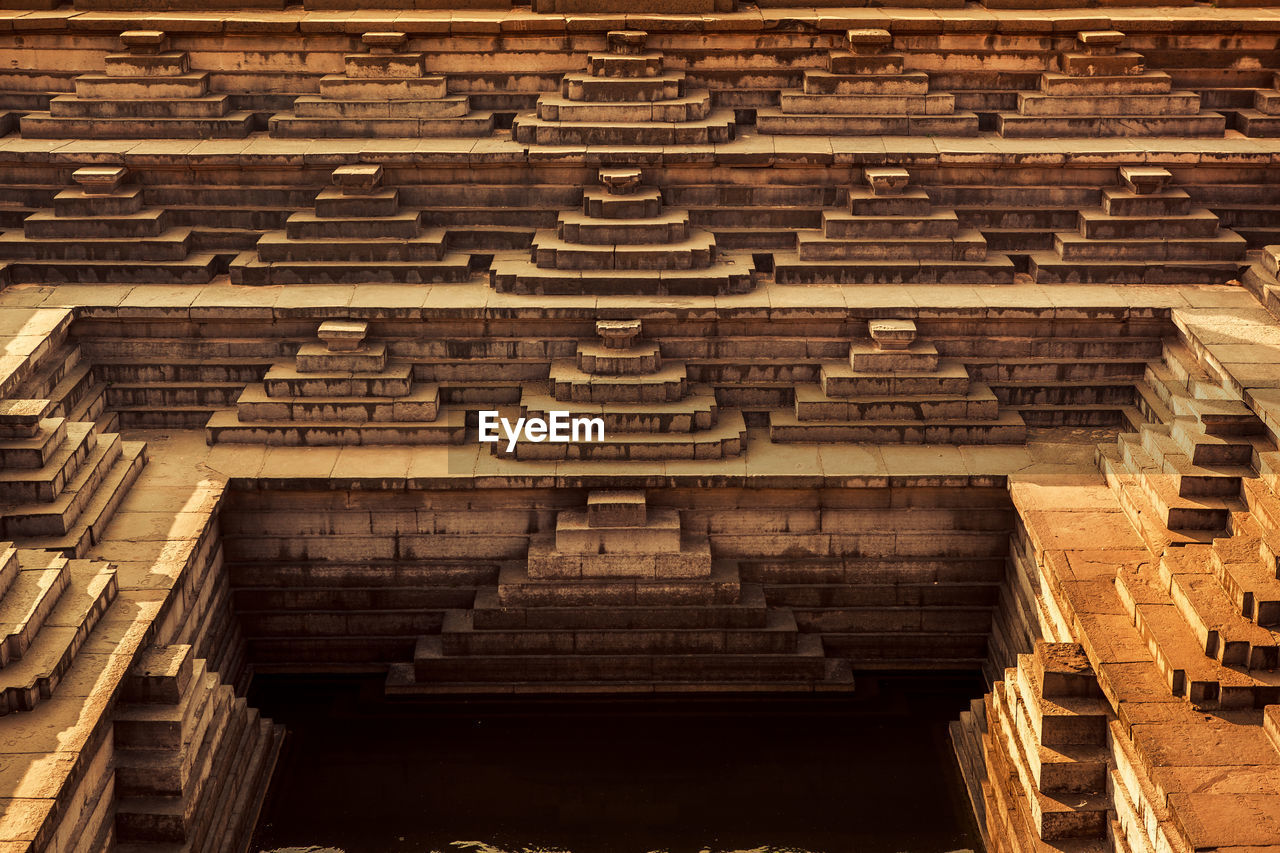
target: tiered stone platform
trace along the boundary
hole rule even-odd
[[[901,168],[869,168],[864,171],[868,186],[848,189],[849,210],[822,210],[822,232],[798,231],[796,253],[775,253],[775,279],[784,284],[905,282],[972,283],[1003,283],[1013,281],[1014,265],[1007,255],[988,255],[986,240],[978,229],[962,228],[955,211],[936,208],[923,188],[908,188],[909,173]]]
[[[1218,218],[1208,209],[1195,207],[1186,191],[1168,186],[1173,176],[1165,168],[1133,166],[1119,169],[1125,186],[1104,189],[1101,209],[1079,211],[1079,226],[1076,232],[1059,232],[1054,235],[1054,251],[1031,254],[1031,272],[1036,282],[1111,282],[1156,283],[1182,281],[1192,278],[1203,281],[1224,282],[1238,278],[1245,261],[1246,240],[1231,230],[1221,228]]]
[[[559,95],[540,95],[535,113],[517,115],[511,130],[517,142],[545,145],[678,145],[724,143],[734,137],[734,114],[729,110],[715,110],[708,90],[688,88],[685,73],[665,69],[662,53],[645,50],[647,32],[631,30],[618,30],[607,33],[608,53],[589,53],[587,72],[564,75]]]
[[[47,548],[75,557],[83,556],[100,537],[114,510],[146,462],[145,443],[136,441],[123,442],[118,434],[98,432],[93,423],[72,423],[64,417],[47,417],[53,404],[48,400],[8,400],[0,403],[0,537],[32,547]]]
[[[107,54],[105,73],[86,74],[75,78],[75,95],[57,95],[49,101],[49,113],[31,112],[21,118],[21,133],[28,138],[79,139],[154,138],[180,139],[243,138],[253,129],[253,115],[249,112],[232,110],[228,95],[209,93],[209,72],[191,72],[187,52],[170,50],[168,36],[160,30],[132,30],[121,33],[120,40],[124,53]]]
[[[768,609],[761,586],[741,583],[737,564],[713,561],[707,536],[684,533],[677,509],[648,506],[644,491],[591,491],[585,509],[560,511],[553,532],[536,536],[530,544],[527,565],[504,568],[496,588],[478,592],[474,609],[448,612],[440,635],[420,639],[412,663],[393,665],[386,684],[389,695],[448,692],[726,692],[852,690],[853,681],[847,666],[825,659],[819,637],[799,633],[793,616]]]
[[[556,230],[538,230],[528,259],[510,255],[496,256],[491,268],[492,287],[503,292],[545,294],[631,294],[708,295],[745,292],[753,286],[749,259],[719,252],[711,232],[690,226],[688,211],[664,209],[659,188],[642,185],[640,169],[606,169],[599,172],[603,187],[584,189],[582,210],[561,212]]]
[[[1271,88],[1254,90],[1251,107],[1237,110],[1236,129],[1248,137],[1269,138],[1280,136],[1280,75],[1272,75]]]
[[[972,382],[963,362],[941,358],[934,344],[916,340],[916,325],[910,320],[874,320],[869,323],[870,342],[853,342],[846,362],[822,361],[818,387],[803,385],[796,387],[794,411],[770,413],[770,439],[776,442],[825,442],[959,444],[1020,444],[1026,441],[1026,424],[1016,411],[1001,411],[998,399],[986,385]]]
[[[248,386],[236,402],[236,412],[216,412],[204,429],[209,443],[321,446],[407,444],[411,445],[459,443],[463,436],[463,425],[454,418],[442,417],[439,385],[415,385],[411,364],[389,360],[386,343],[365,341],[369,325],[362,321],[328,321],[319,325],[319,341],[302,345],[293,363],[276,363],[269,369],[262,383]]]
[[[273,137],[343,137],[398,136],[461,137],[486,135],[493,130],[493,114],[472,112],[467,95],[449,95],[446,76],[426,73],[423,52],[406,52],[408,37],[403,31],[367,32],[361,38],[368,52],[345,55],[345,74],[324,76],[319,81],[319,96],[303,95],[294,100],[292,112],[271,117],[268,128]]]
[[[317,194],[314,211],[296,212],[288,217],[284,229],[263,234],[254,250],[241,253],[231,264],[231,281],[236,284],[341,283],[383,281],[407,283],[466,280],[470,275],[468,256],[448,251],[445,228],[423,228],[421,210],[401,209],[399,189],[382,187],[383,171],[380,165],[341,166],[332,173],[332,186]]]
[[[1146,70],[1144,57],[1137,52],[1118,49],[1126,37],[1121,31],[1081,31],[1077,37],[1077,50],[1061,53],[1059,60],[1060,71],[1042,73],[1039,92],[1017,94],[1017,110],[998,113],[1000,135],[1010,138],[1043,138],[1057,136],[1135,136],[1222,137],[1227,121],[1220,113],[1201,111],[1201,97],[1192,91],[1172,89],[1172,78],[1166,73]]]
[[[892,136],[923,135],[972,136],[978,133],[979,121],[976,113],[956,110],[955,95],[929,91],[929,76],[923,72],[905,72],[905,55],[891,52],[894,38],[887,29],[854,29],[845,34],[850,49],[829,52],[826,71],[805,70],[802,90],[782,90],[779,107],[766,107],[757,111],[757,128],[761,134]]]
[[[599,343],[579,343],[575,359],[557,359],[551,363],[547,387],[527,390],[521,396],[521,414],[545,418],[550,411],[566,411],[571,418],[598,418],[604,423],[603,440],[573,443],[542,443],[521,439],[510,454],[502,442],[492,445],[495,453],[521,459],[639,460],[644,459],[713,459],[736,456],[745,450],[746,426],[740,410],[721,411],[711,387],[690,383],[685,363],[663,360],[659,343],[641,340],[641,321],[598,321]]]
[[[120,166],[82,167],[71,173],[77,188],[60,190],[53,198],[53,208],[34,211],[22,221],[22,230],[0,232],[0,258],[7,259],[10,275],[60,282],[136,282],[166,284],[193,284],[209,282],[216,274],[216,256],[210,252],[192,251],[192,229],[174,225],[169,211],[145,203],[143,186],[126,182],[128,170]]]

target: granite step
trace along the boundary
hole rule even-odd
[[[245,138],[253,129],[254,113],[246,111],[235,111],[216,118],[195,118],[162,116],[150,117],[144,123],[132,118],[73,118],[52,116],[47,113],[31,112],[20,119],[22,136],[29,138],[69,139],[176,139]]]
[[[37,434],[31,438],[9,439],[0,440],[0,470],[26,469],[33,470],[44,468],[63,446],[71,426],[65,417],[41,418]]]
[[[551,411],[566,411],[571,418],[602,418],[606,436],[618,433],[684,433],[709,429],[716,423],[719,410],[714,394],[704,386],[694,386],[686,397],[674,401],[637,403],[621,402],[576,402],[559,400],[550,395],[525,393],[521,400],[521,411],[524,416],[546,417]]]
[[[595,578],[553,579],[530,578],[527,564],[505,565],[500,569],[497,590],[497,606],[528,610],[548,608],[548,619],[555,619],[555,608],[588,608],[591,612],[605,613],[617,608],[662,608],[723,606],[752,601],[751,595],[740,581],[737,566],[733,562],[713,560],[709,577],[696,579]],[[482,600],[478,592],[476,604]]]
[[[83,120],[88,119],[116,120],[123,119],[141,120],[162,119],[177,120],[181,119],[216,120],[228,115],[230,99],[226,94],[202,94],[190,97],[171,97],[140,91],[133,99],[117,96],[99,100],[89,96],[57,95],[49,101],[50,117],[57,119]],[[157,84],[149,81],[139,88],[166,88],[164,83]],[[114,89],[121,87],[117,78],[106,78],[112,81],[107,87]]]
[[[795,415],[798,422],[823,421],[863,421],[962,420],[990,420],[997,417],[1000,403],[990,387],[982,383],[971,383],[966,392],[959,395],[915,395],[904,397],[891,394],[841,397],[832,397],[823,392],[821,386],[800,385],[795,388]]]
[[[439,386],[434,384],[422,384],[402,396],[380,398],[359,396],[343,397],[273,396],[261,385],[248,385],[237,401],[237,413],[241,423],[270,422],[325,423],[370,424],[422,423],[436,421],[440,407]]]
[[[64,440],[56,445],[47,463],[39,468],[31,468],[6,466],[0,469],[0,502],[7,504],[46,503],[54,501],[67,487],[95,447],[97,436],[92,423],[72,422],[66,424]]]
[[[0,602],[0,668],[6,667],[25,656],[35,640],[46,619],[71,581],[71,575],[66,558],[55,558],[47,567],[27,568],[17,572],[15,578]]]
[[[1092,115],[1070,116],[1028,116],[1013,112],[999,112],[997,116],[997,133],[1006,138],[1097,137],[1139,137],[1146,136],[1163,137],[1222,138],[1226,128],[1226,117],[1219,113],[1203,112],[1187,115],[1122,115],[1100,116]]]
[[[63,534],[38,537],[25,540],[27,546],[59,551],[71,557],[83,557],[91,546],[100,542],[115,511],[146,464],[146,443],[139,441],[123,441],[121,445],[118,458],[105,475],[69,529]],[[100,434],[100,447],[112,438],[112,434]]]
[[[1007,255],[988,254],[984,261],[905,260],[802,260],[796,252],[774,251],[774,276],[777,283],[792,285],[819,284],[948,283],[967,284],[1010,284],[1014,282],[1015,265]]]
[[[1027,427],[1018,411],[1005,410],[992,420],[907,420],[799,421],[792,411],[770,412],[770,441],[782,443],[815,443],[836,442],[886,444],[1020,444],[1026,441]]]
[[[513,456],[519,460],[598,460],[715,459],[737,456],[744,451],[746,443],[746,425],[741,413],[735,410],[722,413],[716,425],[706,430],[676,434],[648,433],[606,433],[604,441],[574,444],[535,443],[523,439],[517,442]],[[493,444],[495,455],[508,456],[505,444]]]
[[[717,262],[704,269],[662,270],[560,270],[540,268],[530,261],[527,254],[496,255],[490,267],[490,283],[496,290],[507,293],[552,295],[563,294],[629,295],[634,294],[663,295],[717,295],[749,292],[754,286],[750,259],[727,253],[718,253]]]
[[[648,605],[608,603],[609,605],[549,603],[540,599],[529,605],[503,604],[502,586],[508,587],[505,598],[512,598],[512,587],[530,582],[513,566],[499,575],[499,589],[482,589],[476,594],[472,618],[474,629],[483,631],[491,629],[531,629],[552,631],[582,629],[743,629],[764,627],[767,621],[764,591],[760,584],[742,584],[737,600],[716,604],[689,604],[680,593],[672,594],[670,603],[653,603]],[[562,593],[564,599],[572,600],[581,594],[579,586],[581,579],[539,583],[539,592],[553,603],[561,600],[555,596]],[[717,573],[713,564],[712,582],[720,585],[723,572]],[[663,591],[656,581],[652,586],[655,597]]]
[[[298,239],[289,237],[286,231],[268,231],[257,241],[257,255],[260,262],[275,263],[304,262],[344,262],[355,264],[393,262],[397,263],[438,262],[444,260],[447,254],[445,228],[434,228],[408,237],[386,236],[374,237],[355,234],[339,239],[329,237],[310,239]]]
[[[416,445],[462,444],[467,430],[460,411],[444,409],[436,420],[428,422],[374,423],[267,421],[242,422],[234,411],[217,411],[204,427],[208,443],[264,444],[274,446]]]
[[[272,116],[268,121],[269,135],[274,137],[331,138],[423,137],[438,138],[457,138],[486,136],[493,132],[494,116],[488,112],[476,112],[457,117],[439,118],[382,118],[308,117],[285,113]]]
[[[852,238],[837,239],[804,231],[797,233],[797,253],[801,261],[858,260],[881,261],[885,260],[904,261],[948,260],[953,261],[980,262],[986,259],[987,245],[981,233],[975,229],[960,230],[954,237],[936,237],[925,235],[915,238],[905,236]]]
[[[16,279],[57,283],[79,283],[86,284],[109,283],[129,283],[170,285],[205,284],[213,279],[217,271],[217,256],[212,253],[192,253],[179,261],[114,260],[41,260],[19,259],[9,263],[8,268]]]
[[[382,97],[361,99],[345,97],[337,99],[331,94],[321,96],[302,95],[294,100],[292,115],[300,120],[313,119],[334,119],[346,121],[389,120],[416,120],[459,119],[468,118],[470,111],[469,97],[463,95],[428,98],[403,99]],[[369,81],[361,81],[367,87]],[[404,81],[395,81],[399,86]]]
[[[121,61],[135,63],[141,59],[134,55],[107,57],[107,74],[85,74],[75,78],[75,96],[60,96],[53,99],[85,103],[96,101],[150,101],[162,105],[171,100],[198,99],[208,95],[208,73],[184,71],[179,73],[126,76],[110,72],[124,70]],[[157,54],[173,71],[187,63],[186,54]],[[161,70],[161,66],[151,70]]]
[[[71,531],[116,462],[121,458],[123,443],[118,434],[104,434],[97,437],[85,460],[65,487],[51,502],[40,501],[7,505],[0,512],[0,536],[7,538],[58,537]]]
[[[462,282],[471,279],[470,255],[448,251],[438,261],[394,261],[362,262],[349,260],[317,261],[266,261],[260,259],[256,250],[241,252],[230,264],[230,277],[233,284],[255,285],[282,284],[328,284],[379,283],[414,284],[440,282]]]
[[[162,208],[150,207],[120,215],[106,216],[94,215],[78,216],[62,214],[48,210],[38,210],[23,220],[23,232],[25,237],[32,240],[95,238],[155,238],[170,230],[168,213]]]
[[[735,116],[732,110],[715,109],[702,119],[682,122],[636,121],[603,122],[583,121],[548,121],[533,114],[521,114],[516,117],[512,127],[513,138],[518,142],[539,145],[690,145],[728,142],[733,139],[735,130]]]
[[[282,362],[271,365],[262,380],[267,396],[273,399],[285,397],[303,398],[322,397],[402,397],[410,394],[413,381],[413,366],[406,362],[390,362],[383,371],[367,373],[359,372],[300,372],[294,362]]]
[[[979,118],[975,112],[958,112],[948,115],[838,115],[796,114],[784,112],[781,108],[768,107],[757,110],[756,129],[758,133],[768,135],[790,135],[905,136],[909,135],[976,136],[979,130]]]

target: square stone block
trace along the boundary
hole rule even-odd
[[[360,321],[344,321],[333,320],[323,322],[318,329],[318,336],[326,345],[328,350],[332,352],[355,352],[361,349],[368,330],[368,322]]]
[[[1119,171],[1122,179],[1128,187],[1138,194],[1147,195],[1161,192],[1172,179],[1172,175],[1167,169],[1156,167],[1122,166]]]
[[[332,183],[342,190],[344,194],[358,194],[362,195],[370,193],[380,186],[383,175],[383,170],[381,166],[376,164],[359,164],[340,167],[334,170],[331,177]]]
[[[643,526],[647,519],[646,500],[644,490],[606,490],[589,492],[587,500],[587,522],[589,527],[633,527]]]
[[[72,180],[81,186],[85,194],[102,195],[114,192],[122,182],[128,172],[125,167],[82,167],[72,172]]]
[[[906,169],[898,168],[870,168],[865,170],[865,177],[872,190],[873,194],[877,196],[896,195],[901,193],[907,186],[909,181],[909,174]]]
[[[53,404],[48,400],[15,399],[0,401],[0,438],[33,438],[39,430],[40,421]]]
[[[588,523],[587,512],[582,510],[565,510],[558,515],[556,530],[556,549],[567,554],[652,554],[677,552],[680,548],[680,523],[678,511],[668,508],[657,508],[648,513],[647,523],[642,526],[591,527]]]
[[[890,320],[875,320],[869,321],[869,334],[878,347],[883,350],[905,350],[909,348],[916,337],[917,331],[914,321],[904,319]]]

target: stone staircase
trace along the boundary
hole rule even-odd
[[[1108,849],[1115,816],[1108,793],[1110,787],[1109,708],[1083,650],[1078,644],[1037,642],[1033,654],[1018,655],[1017,667],[1005,669],[1004,680],[995,682],[981,718],[986,730],[974,733],[983,740],[989,774],[982,788],[992,793],[999,810],[987,810],[989,831],[994,816],[1001,830],[997,850],[1055,850],[1091,853]],[[969,778],[970,789],[981,781]],[[953,723],[953,738],[960,738]]]
[[[112,283],[201,284],[209,282],[217,272],[217,259],[213,253],[193,251],[191,229],[174,225],[165,209],[145,205],[143,187],[125,183],[129,171],[123,166],[79,167],[71,175],[78,187],[59,191],[54,198],[52,209],[36,210],[23,220],[22,230],[0,231],[0,259],[9,260],[9,274],[25,280],[55,282]]]
[[[739,410],[721,411],[712,388],[690,382],[686,364],[663,359],[659,344],[640,340],[641,321],[598,321],[599,343],[578,343],[575,359],[553,359],[546,387],[526,383],[521,398],[521,415],[546,418],[551,411],[566,411],[570,418],[599,419],[603,424],[603,439],[566,443],[536,442],[523,437],[509,453],[503,439],[491,445],[494,454],[522,459],[714,459],[737,456],[745,450],[746,424]]]
[[[448,250],[445,228],[422,226],[422,210],[401,209],[398,189],[382,187],[383,171],[380,165],[341,166],[332,172],[332,186],[316,195],[314,211],[291,213],[283,230],[266,231],[253,250],[240,253],[230,264],[231,281],[237,284],[297,284],[373,282],[417,283],[465,281],[470,277],[469,256]]]
[[[253,128],[253,113],[232,110],[228,95],[209,93],[209,72],[191,72],[187,52],[170,50],[168,36],[160,30],[132,30],[121,33],[120,40],[124,53],[107,54],[105,73],[86,74],[75,78],[75,95],[55,95],[49,102],[49,112],[31,112],[20,118],[21,133],[26,138],[78,139],[149,138],[175,139],[244,138]]]
[[[195,658],[189,644],[147,648],[124,679],[123,698],[114,715],[115,763],[115,849],[122,853],[206,851],[237,853],[248,848],[284,736],[284,728],[262,718],[208,667],[205,660]]]
[[[438,384],[414,385],[412,364],[390,360],[385,342],[366,342],[367,321],[326,321],[319,326],[319,341],[302,345],[294,362],[273,364],[262,382],[249,385],[238,398],[235,411],[216,412],[204,428],[208,443],[239,443],[298,446],[329,446],[399,444],[460,444],[466,430],[459,416],[442,413]]]
[[[608,53],[589,53],[586,73],[571,73],[564,76],[559,94],[539,96],[535,113],[517,115],[511,128],[516,142],[539,145],[677,145],[724,143],[734,138],[734,115],[731,110],[714,109],[709,91],[687,88],[685,73],[665,70],[662,53],[645,50],[647,33],[636,30],[616,30],[606,33]]]
[[[818,386],[797,386],[793,412],[770,412],[770,439],[775,442],[829,442],[939,444],[1024,444],[1027,427],[1016,411],[1001,411],[999,401],[986,385],[972,383],[963,362],[940,358],[935,345],[916,340],[916,324],[908,320],[873,320],[869,322],[870,343],[852,342],[847,362],[822,362]]]
[[[14,548],[11,543],[0,543],[0,672],[0,715],[31,710],[52,697],[100,620],[117,596],[116,571],[107,563],[73,558],[54,551]]]
[[[1236,127],[1245,136],[1257,138],[1274,138],[1280,135],[1280,74],[1273,74],[1271,89],[1254,89],[1251,108],[1240,109],[1236,111],[1237,118]]]
[[[975,113],[956,110],[955,95],[929,91],[929,76],[923,72],[906,72],[904,54],[891,52],[894,40],[888,29],[853,29],[844,34],[850,49],[829,51],[826,70],[805,70],[802,90],[781,90],[779,106],[757,109],[756,129],[762,134],[843,135],[869,136],[888,135],[972,136],[978,133],[979,119]]]
[[[1060,53],[1059,72],[1045,72],[1040,79],[1040,92],[1018,93],[1016,110],[997,113],[999,135],[1009,138],[1044,138],[1061,136],[1116,137],[1223,137],[1227,119],[1221,114],[1201,111],[1200,96],[1191,91],[1173,90],[1171,77],[1163,72],[1146,71],[1142,54],[1119,49],[1125,37],[1122,32],[1111,30],[1079,31],[1076,50]]]
[[[97,432],[92,422],[70,422],[64,417],[48,417],[53,404],[48,400],[7,400],[0,402],[0,538],[20,541],[25,547],[44,548],[80,558],[101,538],[107,522],[146,462],[145,442],[123,442],[118,434]]]
[[[491,284],[497,291],[527,294],[617,294],[710,295],[745,292],[753,288],[752,265],[747,259],[719,252],[713,234],[690,226],[688,211],[664,208],[659,188],[641,185],[642,173],[637,169],[602,169],[599,176],[604,187],[584,189],[581,211],[562,211],[555,232],[548,229],[536,231],[529,255],[495,254],[490,273]]]
[[[1172,175],[1164,168],[1128,166],[1119,169],[1125,187],[1103,189],[1101,209],[1080,210],[1077,231],[1055,233],[1053,252],[1035,252],[1030,255],[1031,273],[1036,282],[1221,283],[1237,278],[1245,264],[1246,240],[1234,232],[1220,227],[1219,218],[1206,208],[1195,208],[1185,190],[1167,187]]]
[[[760,586],[741,583],[736,563],[713,561],[708,537],[683,532],[677,509],[648,506],[642,491],[590,491],[586,508],[558,512],[555,532],[536,535],[530,545],[527,565],[504,568],[496,588],[478,591],[474,609],[447,612],[441,634],[420,639],[412,663],[392,665],[386,689],[391,696],[440,693],[697,692],[852,690],[852,677],[846,663],[826,659],[819,636],[800,634],[789,612],[768,610]]]
[[[775,280],[781,284],[908,282],[913,283],[1012,283],[1015,265],[1007,255],[988,255],[986,240],[978,229],[962,228],[955,211],[936,208],[923,188],[908,188],[909,172],[900,168],[866,168],[867,187],[851,187],[848,192],[848,210],[822,210],[822,232],[797,231],[797,252],[775,252]]]
[[[50,338],[50,347],[46,355],[37,360],[29,374],[16,388],[11,397],[16,400],[48,400],[50,404],[45,417],[63,417],[69,422],[92,423],[95,432],[118,432],[119,419],[115,411],[108,411],[107,383],[99,375],[96,363],[86,355],[79,343],[62,336]]]
[[[492,112],[473,112],[467,95],[449,95],[446,76],[426,73],[423,53],[406,51],[408,36],[403,31],[365,32],[361,38],[368,52],[345,55],[345,74],[325,75],[319,81],[319,95],[302,95],[294,100],[291,112],[271,117],[268,124],[271,136],[319,138],[348,137],[481,137],[492,132],[495,122]]]

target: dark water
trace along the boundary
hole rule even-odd
[[[438,703],[405,705],[380,699],[379,682],[258,677],[250,698],[264,713],[289,726],[290,736],[260,821],[253,851],[314,846],[354,853],[551,850],[578,853],[683,853],[780,850],[831,853],[939,853],[980,846],[945,735],[946,725],[980,689],[976,682],[889,680],[859,699],[723,702]]]

